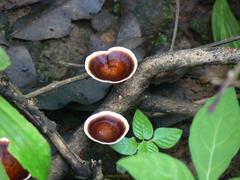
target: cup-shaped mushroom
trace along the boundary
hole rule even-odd
[[[107,144],[109,145],[114,144],[120,141],[127,133],[129,129],[129,125],[127,120],[121,115],[117,113],[109,111],[103,111],[90,116],[85,122],[84,127],[84,131],[87,136],[92,140],[99,143],[103,144]]]
[[[132,51],[126,48],[122,47],[115,47],[108,49],[108,51],[98,51],[93,53],[86,58],[85,64],[85,68],[88,74],[93,78],[99,81],[109,83],[119,83],[125,81],[130,78],[132,77],[132,76],[135,72],[137,68],[138,63],[136,57]]]
[[[7,138],[1,138],[0,141],[0,161],[2,162],[3,166],[4,167],[6,172],[9,177],[10,180],[25,180],[30,179],[31,175],[29,174],[27,170],[25,170],[17,160],[9,153],[8,149],[7,149],[10,142],[9,141]]]

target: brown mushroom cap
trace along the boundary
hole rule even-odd
[[[84,130],[87,136],[94,141],[103,144],[114,144],[118,142],[125,136],[129,129],[129,126],[127,120],[121,115],[117,113],[109,111],[103,111],[101,112],[93,115],[89,117],[86,121],[84,125]]]
[[[134,54],[129,49],[121,47],[114,47],[112,48],[111,48],[107,51],[101,51],[95,52],[87,57],[85,62],[85,66],[86,70],[90,76],[97,80],[102,82],[115,83],[119,83],[124,81],[130,78],[135,72],[136,71],[138,62]]]
[[[21,165],[9,152],[8,149],[7,149],[10,142],[9,141],[7,138],[1,138],[0,141],[0,159],[4,167],[6,172],[11,180],[26,180],[30,178],[31,176]]]

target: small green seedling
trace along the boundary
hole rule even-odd
[[[229,166],[234,156],[239,152],[240,144],[240,110],[237,95],[234,88],[229,88],[224,91],[214,111],[210,110],[212,105],[215,104],[217,96],[210,98],[207,102],[198,112],[195,116],[190,129],[189,144],[190,151],[193,163],[196,170],[196,177],[193,176],[189,168],[182,162],[166,154],[160,152],[154,153],[143,153],[133,156],[122,158],[117,163],[117,168],[119,172],[129,171],[128,173],[138,180],[143,180],[147,179],[154,180],[164,180],[168,179],[181,180],[216,180],[220,178],[224,172]],[[237,177],[233,180],[240,180],[240,177]]]
[[[140,110],[137,110],[134,115],[133,122],[132,126],[135,137],[127,138],[128,137],[123,138],[120,142],[111,146],[114,150],[121,154],[126,155],[132,155],[137,153],[148,152],[159,152],[159,151],[158,147],[164,149],[168,149],[174,146],[179,140],[182,134],[182,130],[181,129],[173,128],[158,128],[153,131],[153,127],[150,121],[147,116],[143,114]],[[142,142],[137,142],[136,138],[141,141]]]

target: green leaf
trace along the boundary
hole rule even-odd
[[[130,138],[124,137],[123,139],[116,144],[112,145],[111,147],[116,151],[121,154],[126,155],[132,155],[136,153],[137,151],[138,143],[137,143],[135,138],[134,137]]]
[[[10,64],[10,60],[4,49],[0,47],[0,71],[2,71],[6,69]]]
[[[178,142],[181,137],[182,133],[182,131],[181,129],[173,128],[159,128],[155,130],[153,139],[151,140],[155,143],[161,148],[166,149],[168,149],[172,147]]]
[[[32,176],[37,178],[40,180],[44,180],[48,179],[50,168],[50,148],[47,142],[33,125],[26,120],[18,111],[7,102],[4,98],[0,96],[0,138],[5,137],[9,139],[10,143],[8,149],[11,154],[22,164],[22,166],[30,172]]]
[[[240,113],[238,101],[235,92],[233,88],[228,88],[230,89],[226,89],[219,102],[216,108],[213,112],[209,112],[209,106],[214,102],[215,98],[211,98],[200,110],[196,115],[192,124],[190,131],[190,135],[189,140],[190,148],[192,159],[196,168],[200,180],[207,180],[218,179],[219,177],[225,170],[230,164],[231,160],[238,151],[240,146]]]
[[[159,153],[144,153],[128,157],[121,159],[117,162],[118,169],[123,169],[127,171],[137,180],[173,180],[171,179],[178,180],[194,180],[193,176],[189,170],[183,163],[178,160],[171,157],[165,154],[161,153],[157,152]]]
[[[158,147],[152,142],[146,142],[144,141],[140,143],[138,147],[138,153],[155,152],[159,152]]]
[[[3,166],[1,160],[0,163],[0,179],[3,180],[9,180],[9,178]]]
[[[147,140],[151,138],[153,134],[153,129],[152,125],[150,121],[140,110],[136,110],[135,115],[134,113],[133,124],[133,132],[136,137],[141,140],[147,139]]]
[[[237,20],[233,14],[231,10],[227,1],[228,0],[216,0],[214,5],[212,17],[212,28],[214,40],[217,41],[225,39],[232,37],[237,36],[240,34],[240,26]],[[229,46],[230,47],[236,48],[240,48],[240,41],[235,41],[237,42],[230,43]]]

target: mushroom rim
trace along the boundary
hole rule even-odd
[[[88,138],[98,143],[106,145],[112,145],[117,143],[125,137],[129,130],[129,124],[126,118],[120,114],[115,112],[109,111],[102,111],[97,113],[96,113],[88,117],[84,124],[84,131]],[[98,140],[91,136],[89,132],[88,131],[88,127],[90,122],[95,119],[100,117],[107,116],[105,115],[114,117],[120,120],[123,124],[125,128],[124,132],[123,133],[116,141],[110,142],[105,142]]]
[[[138,66],[138,62],[136,57],[134,53],[129,49],[124,47],[117,46],[115,47],[110,48],[106,51],[98,51],[94,52],[88,56],[86,57],[85,64],[85,69],[90,76],[94,79],[101,82],[106,83],[117,84],[125,81],[131,78],[136,71]],[[89,66],[91,59],[99,55],[107,55],[114,51],[120,51],[124,52],[129,55],[132,60],[133,60],[133,64],[134,64],[132,72],[125,78],[121,80],[118,81],[104,80],[97,77],[91,72]]]
[[[6,137],[1,137],[0,140],[0,142],[4,143],[8,143],[9,146],[10,143],[10,139],[9,139]],[[24,169],[27,171],[17,159],[8,151],[8,147],[7,146],[7,150],[10,155],[17,161],[18,161],[18,162],[22,167]],[[22,180],[29,180],[32,176],[28,171],[28,176]]]

